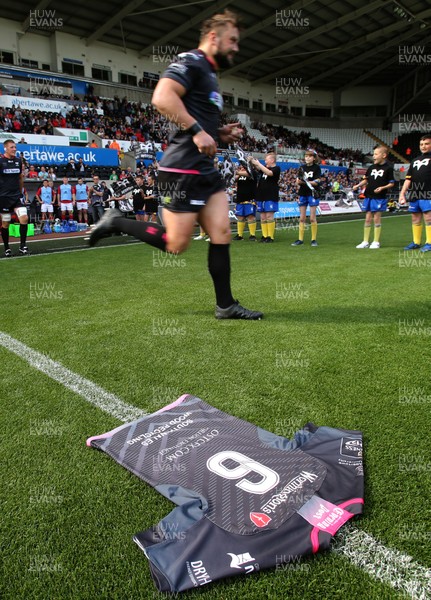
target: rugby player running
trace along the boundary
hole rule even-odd
[[[219,69],[232,66],[234,56],[238,51],[239,35],[238,16],[227,9],[223,13],[214,15],[202,24],[199,48],[181,54],[164,72],[155,89],[152,100],[157,111],[178,126],[160,163],[158,182],[160,196],[164,207],[163,214],[165,228],[155,223],[136,222],[125,218],[117,211],[108,211],[91,234],[90,245],[94,245],[101,238],[119,231],[129,234],[162,250],[177,254],[186,250],[191,240],[196,219],[210,237],[208,260],[208,268],[214,284],[216,299],[215,315],[217,319],[237,319],[258,320],[264,317],[262,313],[244,308],[232,296],[230,284],[230,259],[229,248],[231,236],[228,208],[228,201],[223,180],[214,163],[218,140],[225,143],[233,143],[241,137],[242,131],[236,122],[220,127],[220,119],[223,105],[216,74]]]

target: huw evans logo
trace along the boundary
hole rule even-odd
[[[30,10],[29,17],[29,28],[36,29],[58,29],[63,27],[63,19],[56,16],[56,10]]]

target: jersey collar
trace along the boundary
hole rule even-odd
[[[218,70],[218,66],[215,60],[211,57],[206,54],[203,50],[199,49],[197,49],[198,52],[203,56],[204,56],[209,63],[215,72],[216,71]]]

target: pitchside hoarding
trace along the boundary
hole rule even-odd
[[[81,157],[86,165],[90,167],[95,166],[119,166],[118,154],[115,150],[92,148],[82,148],[67,146],[17,144],[18,153],[24,157],[30,164],[39,164],[58,165],[67,164],[72,158],[76,163]]]

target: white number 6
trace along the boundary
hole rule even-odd
[[[207,462],[207,468],[214,473],[226,479],[238,479],[243,478],[235,485],[244,491],[255,494],[264,494],[277,485],[279,481],[279,475],[274,471],[268,467],[238,452],[232,451],[222,451],[209,458]],[[255,472],[262,476],[261,480],[257,482],[253,482],[249,481],[244,477],[251,472]],[[222,463],[228,459],[236,462],[238,465],[230,469]]]

